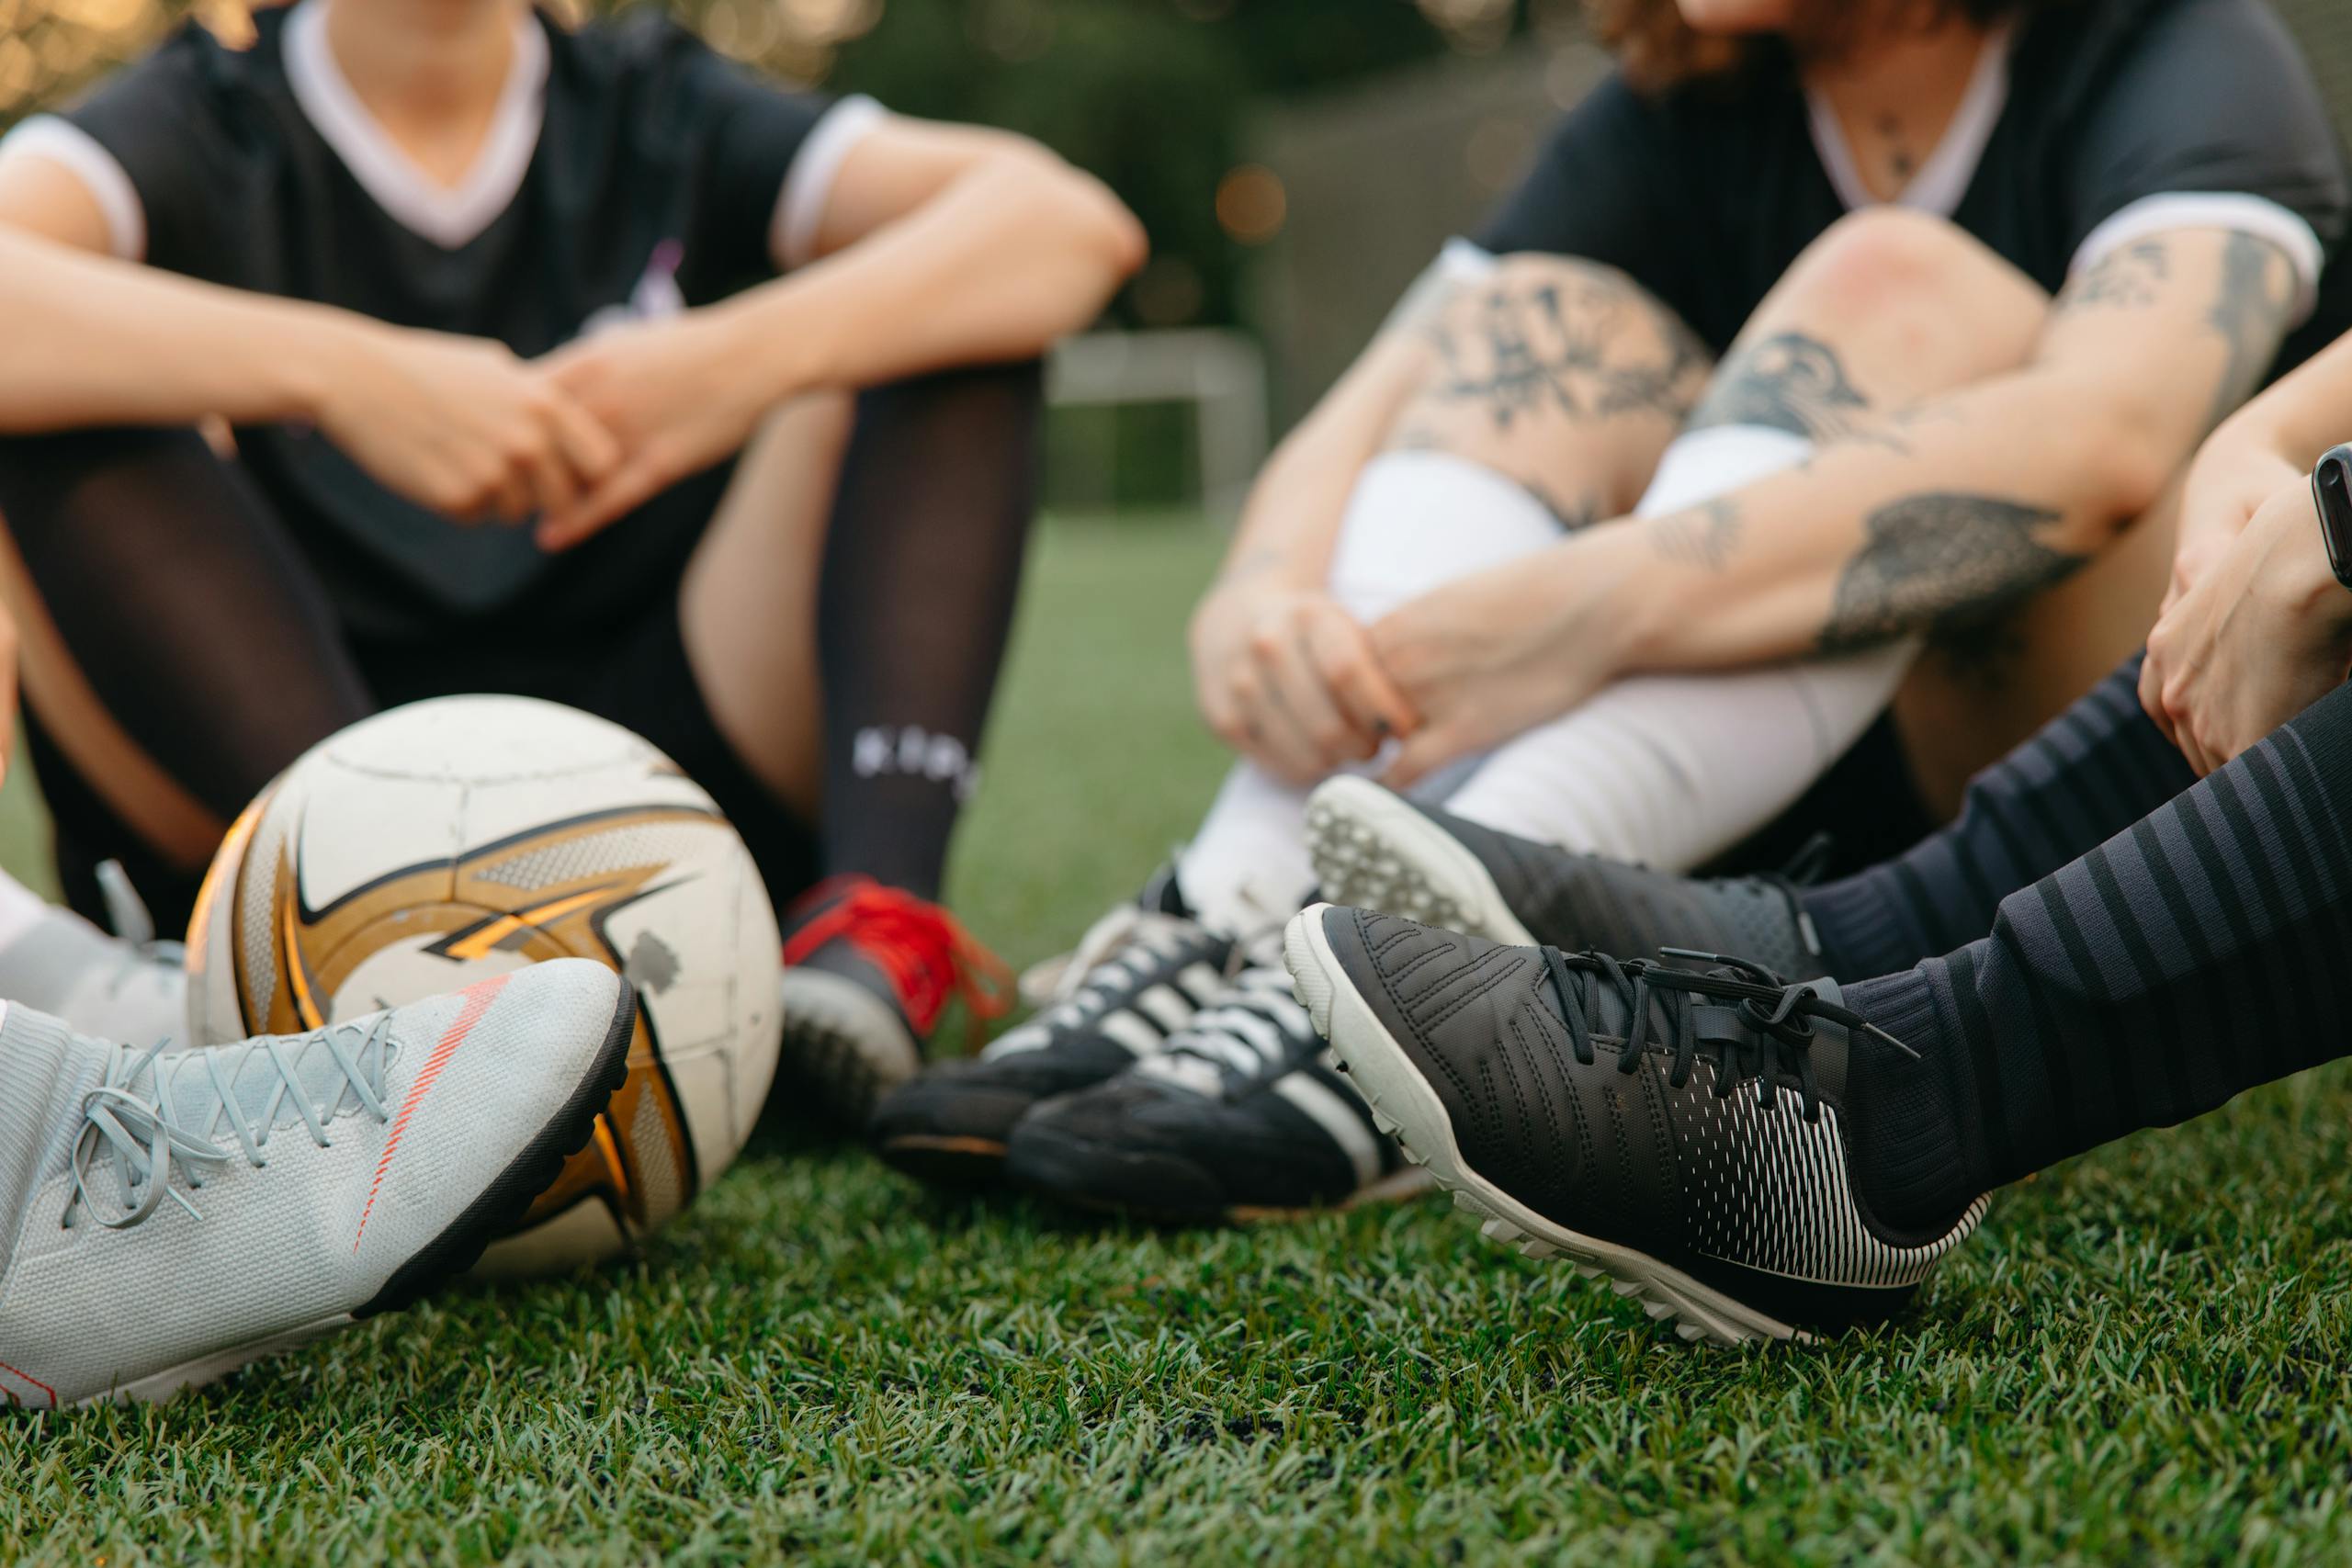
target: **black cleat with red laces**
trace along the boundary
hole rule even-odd
[[[1012,976],[1003,964],[938,905],[860,874],[831,877],[802,897],[789,913],[784,953],[782,1073],[815,1096],[830,1116],[861,1127],[884,1092],[915,1076],[950,1001],[961,999],[976,1042],[988,1022],[1012,1005]]]

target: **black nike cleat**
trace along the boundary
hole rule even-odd
[[[1013,1125],[1038,1102],[1101,1083],[1164,1049],[1170,1037],[1189,1023],[1204,1003],[1225,991],[1234,942],[1204,928],[1186,911],[1170,876],[1157,877],[1139,903],[1122,907],[1099,921],[1064,968],[1065,982],[1041,1013],[1001,1036],[976,1060],[938,1064],[883,1098],[868,1123],[869,1139],[884,1160],[921,1180],[953,1189],[983,1186],[998,1180]]]
[[[1977,1227],[1988,1202],[1982,1197],[1915,1235],[1875,1220],[1853,1175],[1848,1140],[1869,1122],[1865,1099],[1849,1091],[1849,1067],[1865,1053],[1913,1053],[1842,1005],[1834,981],[1789,984],[1754,964],[1682,952],[1671,956],[1718,964],[1707,972],[1493,942],[1365,911],[1318,905],[1293,919],[1285,952],[1303,1002],[1380,1120],[1492,1236],[1535,1257],[1566,1256],[1586,1275],[1604,1275],[1690,1340],[1788,1339],[1882,1320],[1902,1308],[1937,1263]]]
[[[1166,1223],[1209,1224],[1301,1213],[1420,1191],[1428,1179],[1373,1122],[1370,1110],[1336,1068],[1281,967],[1250,968],[1160,1054],[1100,1086],[1038,1106],[1018,1123],[1010,1141],[1006,1172],[1016,1183],[1062,1202]]]
[[[1321,784],[1307,802],[1308,841],[1323,896],[1338,904],[1376,910],[1510,944],[1619,953],[1656,953],[1666,947],[1742,953],[1792,979],[1811,979],[1826,974],[1816,932],[1787,880],[1774,877],[1690,879],[1517,838],[1419,805],[1364,779],[1342,774]]]

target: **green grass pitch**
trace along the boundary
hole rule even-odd
[[[1831,1345],[1731,1353],[1688,1348],[1613,1296],[1487,1243],[1440,1200],[1291,1225],[1181,1234],[1079,1222],[1025,1203],[941,1204],[842,1144],[794,1126],[766,1128],[738,1168],[638,1261],[532,1289],[466,1292],[311,1348],[162,1408],[0,1419],[0,1562],[1061,1562],[1849,1561],[2315,1561],[2352,1557],[2351,1247],[2352,1091],[2335,1071],[2253,1097],[2183,1134],[2143,1136],[2013,1190],[1900,1325]],[[1058,950],[1185,831],[1221,767],[1189,715],[1180,634],[1218,541],[1196,523],[1057,524],[1042,533],[1012,673],[955,876],[963,913],[1018,963]],[[161,1278],[123,1313],[169,1310],[177,1282]]]

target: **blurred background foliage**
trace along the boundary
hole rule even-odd
[[[1489,54],[1527,26],[1544,0],[669,0],[667,7],[727,53],[828,91],[870,93],[901,112],[1008,127],[1034,136],[1117,188],[1151,231],[1155,260],[1114,309],[1124,325],[1166,326],[1232,323],[1242,312],[1238,282],[1243,253],[1280,229],[1282,193],[1240,152],[1247,107],[1449,54]],[[190,15],[231,39],[250,28],[241,0],[0,0],[0,126],[73,93]],[[603,0],[564,0],[548,7],[570,19],[620,8]]]

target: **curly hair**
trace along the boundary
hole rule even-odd
[[[1645,88],[1658,89],[1698,79],[1736,75],[1775,45],[1809,55],[1833,53],[1849,44],[1858,29],[1874,19],[1908,17],[1923,27],[1957,14],[1988,25],[2016,12],[2064,2],[2061,0],[1798,0],[1794,24],[1772,39],[1702,34],[1684,20],[1675,0],[1584,0],[1596,34],[1618,57],[1628,78]]]

